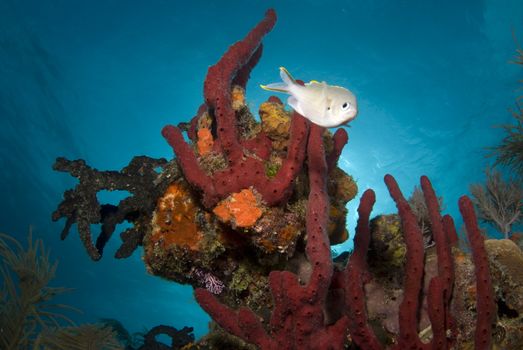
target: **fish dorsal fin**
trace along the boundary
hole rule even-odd
[[[280,76],[283,82],[287,84],[288,85],[293,85],[297,84],[296,81],[291,75],[285,67],[280,67]]]
[[[316,80],[312,80],[311,79],[310,84],[320,84],[320,82]]]
[[[327,107],[330,103],[330,99],[327,95],[326,86],[325,82],[323,82],[318,84],[321,84],[321,94],[320,101],[325,101],[325,107]]]

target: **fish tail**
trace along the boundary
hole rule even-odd
[[[287,93],[289,92],[288,85],[284,83],[271,83],[273,84],[264,85],[260,85],[261,88],[268,91],[282,92]]]
[[[261,88],[265,90],[272,91],[287,93],[290,93],[291,87],[297,84],[290,74],[284,67],[280,67],[280,76],[283,82],[278,83],[274,83],[266,85],[260,85]]]
[[[282,80],[286,85],[291,86],[297,84],[296,81],[291,75],[285,67],[280,67],[280,76]]]

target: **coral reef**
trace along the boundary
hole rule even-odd
[[[197,299],[204,309],[226,330],[263,349],[341,349],[346,340],[344,328],[348,328],[351,340],[362,349],[382,349],[388,341],[394,349],[419,348],[466,348],[470,342],[471,335],[475,333],[476,348],[489,349],[493,342],[491,338],[496,315],[494,296],[490,279],[489,262],[471,202],[466,196],[460,199],[460,208],[465,221],[472,250],[472,262],[464,253],[457,251],[453,254],[451,249],[455,241],[455,229],[450,216],[441,217],[437,199],[427,178],[422,177],[422,185],[430,217],[435,246],[426,256],[420,227],[413,212],[391,176],[386,176],[386,183],[392,196],[398,205],[401,228],[406,246],[404,281],[400,293],[395,296],[400,302],[382,307],[396,316],[396,328],[388,329],[391,335],[378,337],[373,329],[387,325],[375,316],[374,323],[369,322],[367,311],[378,313],[373,304],[379,298],[383,303],[387,298],[387,287],[383,288],[378,278],[373,281],[371,271],[367,269],[366,254],[370,239],[369,215],[374,201],[374,193],[370,190],[366,191],[361,200],[354,252],[346,268],[336,273],[331,283],[327,283],[324,278],[332,274],[332,261],[318,260],[330,256],[324,251],[326,246],[316,239],[321,234],[326,238],[325,230],[326,224],[325,208],[328,201],[325,190],[321,189],[316,177],[310,175],[311,187],[308,222],[313,222],[323,228],[314,230],[314,225],[308,226],[307,250],[309,261],[313,269],[308,280],[302,281],[293,273],[272,271],[268,278],[275,303],[267,330],[250,310],[243,308],[236,311],[220,303],[215,296],[203,289],[196,289]],[[345,302],[336,304],[336,308],[345,310],[334,323],[326,324],[322,316],[327,313],[327,296],[329,290],[342,289],[345,294]],[[455,274],[464,288],[454,293]],[[320,148],[315,143],[311,132],[309,151]],[[372,292],[372,288],[382,288],[382,293]],[[463,267],[468,265],[468,276],[464,274]],[[472,295],[460,294],[464,291],[473,291]],[[398,306],[399,310],[391,311],[391,306]],[[315,165],[314,169],[321,172],[321,166]],[[329,331],[337,328],[335,335]],[[323,193],[323,199],[319,198],[318,193]],[[425,317],[418,317],[421,310]],[[310,162],[315,159],[309,155]]]
[[[276,20],[276,16],[274,10],[269,10],[263,20],[242,40],[231,46],[217,64],[210,67],[204,84],[205,106],[195,118],[199,118],[207,112],[213,114],[213,126],[216,131],[215,148],[225,155],[228,163],[226,169],[220,169],[209,175],[201,168],[192,147],[185,142],[181,129],[171,125],[164,127],[162,133],[174,150],[185,177],[189,183],[202,192],[202,202],[206,208],[211,208],[219,201],[230,195],[252,186],[270,207],[286,201],[292,192],[293,182],[301,169],[305,153],[305,147],[308,131],[308,125],[304,118],[294,112],[290,124],[290,137],[285,158],[281,160],[281,166],[273,177],[266,177],[264,161],[270,157],[271,140],[262,130],[251,138],[245,138],[245,132],[241,133],[245,125],[232,107],[231,91],[235,85],[245,88],[250,72],[261,56],[262,49],[261,40],[266,33],[272,29]],[[346,132],[341,128],[333,142],[343,145],[346,141]],[[336,149],[342,148],[337,144]],[[191,132],[188,136],[192,139]]]
[[[421,189],[407,202],[392,175],[384,178],[399,213],[370,218],[375,199],[373,190],[366,190],[359,204],[354,253],[342,255],[335,263],[331,257],[329,245],[347,240],[345,204],[356,196],[358,188],[352,177],[337,167],[337,161],[349,137],[342,128],[333,134],[307,121],[297,113],[287,111],[279,99],[272,97],[260,106],[260,122],[255,119],[245,101],[245,87],[251,71],[262,55],[262,39],[275,25],[276,13],[270,9],[263,20],[242,40],[233,45],[215,65],[209,68],[204,87],[204,102],[190,122],[167,126],[161,131],[177,157],[171,162],[144,157],[136,158],[120,172],[101,172],[90,168],[82,161],[57,160],[56,169],[69,172],[80,180],[76,189],[67,192],[53,218],[67,217],[64,238],[75,221],[87,251],[93,260],[100,259],[104,245],[115,230],[115,225],[126,220],[135,225],[122,234],[123,243],[116,257],[127,257],[141,244],[144,248],[144,262],[149,272],[175,282],[192,284],[197,300],[219,326],[201,342],[201,348],[253,348],[249,343],[263,349],[342,349],[346,347],[366,349],[436,349],[465,348],[487,349],[493,346],[522,346],[523,331],[516,326],[520,314],[518,298],[509,290],[521,280],[509,265],[520,260],[512,247],[485,247],[471,201],[466,196],[460,199],[459,204],[470,243],[470,252],[463,252],[456,246],[457,236],[452,217],[441,215],[441,199],[436,196],[428,178],[421,177]],[[117,205],[99,204],[95,195],[101,190],[126,190],[132,194]],[[93,246],[89,225],[102,224],[102,232]]]
[[[297,275],[284,271],[272,271],[269,276],[269,282],[274,301],[274,305],[270,322],[270,333],[265,330],[257,315],[243,307],[237,312],[221,304],[215,296],[206,290],[197,288],[195,295],[202,308],[208,312],[216,322],[229,332],[263,349],[338,349],[342,348],[346,337],[344,331],[347,327],[348,321],[347,317],[342,317],[333,324],[327,326],[324,322],[324,308],[328,291],[329,282],[333,273],[333,264],[331,259],[326,227],[328,220],[328,198],[326,186],[327,170],[320,127],[312,126],[308,144],[308,162],[310,189],[307,212],[307,238],[306,253],[312,268],[308,281],[303,285]]]
[[[88,254],[94,261],[101,258],[104,246],[116,229],[116,224],[127,221],[134,225],[121,234],[123,244],[116,254],[118,258],[127,257],[141,244],[144,248],[144,261],[149,272],[173,281],[206,288],[232,307],[247,306],[265,315],[272,304],[267,283],[269,274],[274,268],[300,271],[304,254],[307,198],[309,191],[307,169],[303,168],[310,125],[304,118],[287,110],[279,99],[272,97],[260,107],[261,121],[257,122],[245,102],[245,86],[249,73],[261,55],[261,38],[272,28],[275,18],[274,11],[269,11],[263,21],[244,39],[231,47],[218,63],[210,68],[206,79],[205,102],[190,123],[164,127],[163,133],[176,152],[176,160],[170,161],[137,156],[121,171],[99,171],[88,166],[81,160],[74,161],[58,158],[54,169],[68,172],[80,180],[76,188],[65,193],[63,201],[53,215],[55,221],[65,216],[67,220],[62,239],[75,222]],[[347,211],[345,206],[357,193],[357,186],[352,178],[335,165],[347,138],[345,131],[341,129],[334,134],[322,130],[320,136],[326,147],[328,172],[326,184],[330,199],[328,211],[332,219],[327,227],[331,244],[344,242],[349,236],[345,223]],[[98,203],[97,192],[104,191],[129,191],[129,196],[116,205]],[[90,228],[91,224],[101,224],[101,233],[93,245]],[[183,140],[184,130],[190,142]]]
[[[430,217],[433,237],[436,243],[437,268],[429,278],[428,289],[423,287],[424,275],[427,269],[421,231],[416,218],[393,178],[387,174],[385,181],[391,195],[397,204],[406,246],[406,260],[402,294],[398,312],[398,332],[393,343],[392,349],[418,349],[433,348],[446,349],[455,345],[456,339],[455,317],[451,309],[451,301],[454,282],[454,265],[448,237],[453,228],[449,219],[445,220],[439,215],[438,201],[427,178],[422,177],[422,187]],[[366,308],[372,301],[372,296],[367,296],[367,303],[364,302],[366,295],[365,282],[370,279],[365,258],[370,239],[369,229],[366,224],[371,209],[361,210],[355,241],[355,251],[351,258],[345,271],[346,276],[345,280],[347,300],[345,306],[352,321],[349,325],[350,334],[354,342],[363,349],[379,349],[383,348],[376,334],[370,326]],[[478,284],[478,295],[476,304],[478,312],[477,334],[483,335],[481,348],[488,348],[491,331],[490,323],[485,329],[489,316],[493,317],[493,296],[487,292],[490,285],[488,279],[489,271],[483,267],[488,263],[485,256],[480,234],[476,224],[471,203],[467,198],[461,198],[460,204],[471,240],[476,242],[473,248],[476,265],[481,267],[476,273]],[[427,300],[427,310],[431,335],[428,343],[420,338],[425,332],[418,332],[423,299]],[[366,208],[368,199],[364,196],[359,208]],[[373,292],[380,298],[386,294]],[[385,307],[390,310],[390,304]]]

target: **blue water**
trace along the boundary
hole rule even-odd
[[[270,6],[278,12],[278,25],[264,40],[264,55],[251,76],[247,96],[253,112],[269,95],[257,85],[277,81],[279,66],[285,66],[296,78],[321,80],[348,87],[358,95],[360,114],[349,129],[350,139],[339,165],[356,178],[361,191],[373,187],[378,195],[374,213],[396,212],[381,179],[387,173],[393,174],[408,195],[422,174],[428,175],[445,203],[446,211],[459,220],[456,202],[459,196],[468,192],[468,184],[484,180],[483,169],[493,160],[485,158],[485,147],[497,145],[503,134],[492,126],[513,121],[507,109],[513,107],[523,75],[520,67],[509,63],[517,47],[514,36],[523,44],[523,2],[519,0],[459,1],[146,1],[0,0],[0,191],[1,195],[0,230],[24,241],[30,225],[52,250],[52,256],[60,261],[55,284],[76,289],[60,300],[84,310],[84,314],[71,316],[79,322],[92,322],[102,317],[117,318],[132,332],[157,325],[194,326],[197,337],[206,333],[208,318],[195,302],[189,287],[177,285],[146,274],[139,249],[130,259],[116,260],[112,256],[119,244],[116,236],[109,244],[100,263],[89,260],[74,229],[66,241],[58,240],[64,222],[52,223],[50,217],[65,190],[76,184],[69,175],[50,170],[55,157],[82,158],[98,170],[121,169],[135,155],[172,158],[172,150],[160,135],[162,126],[190,119],[202,101],[202,86],[208,66],[214,64],[231,44],[244,36]],[[350,203],[349,230],[353,232],[357,202]]]

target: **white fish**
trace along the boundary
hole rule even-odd
[[[284,67],[280,67],[280,76],[283,82],[266,85],[260,85],[263,89],[271,91],[283,92],[292,95],[288,98],[287,102],[294,110],[317,125],[328,128],[340,126],[349,122],[357,116],[357,103],[355,95],[347,89],[342,87],[329,85],[325,82],[312,81],[303,85],[298,84]]]

